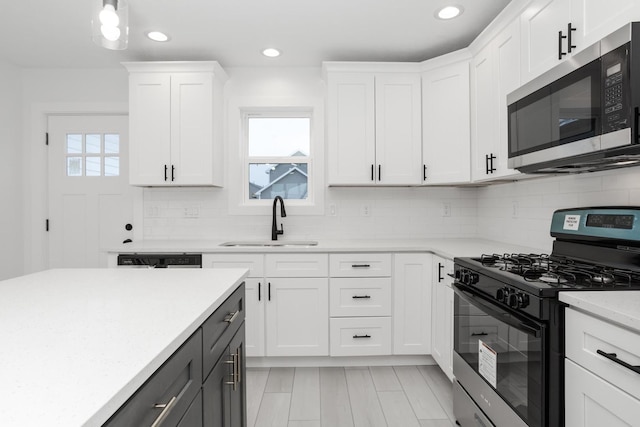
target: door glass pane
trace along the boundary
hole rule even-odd
[[[306,199],[308,195],[308,163],[302,163],[295,164],[291,163],[279,163],[275,164],[257,163],[251,163],[249,166],[249,198],[254,199],[272,199],[276,196],[280,196],[284,199]]]
[[[100,176],[101,174],[101,158],[99,157],[86,157],[86,176]]]
[[[249,118],[248,125],[249,156],[308,156],[310,152],[310,118]]]
[[[104,143],[105,145],[104,152],[109,154],[114,153],[119,153],[120,144],[119,143],[119,134],[105,134],[104,137]]]
[[[78,154],[82,153],[82,134],[67,134],[66,154]]]
[[[83,159],[82,157],[67,157],[67,176],[81,176],[83,175],[82,171]]]
[[[104,170],[104,176],[119,176],[119,157],[105,157],[104,161],[105,165]]]
[[[86,153],[97,154],[101,152],[101,134],[85,134],[86,142]]]

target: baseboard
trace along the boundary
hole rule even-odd
[[[395,366],[418,365],[435,365],[436,363],[430,355],[409,355],[407,356],[375,356],[323,357],[247,357],[246,362],[247,367],[252,368],[281,367],[343,367],[366,366]]]

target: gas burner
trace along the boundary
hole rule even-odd
[[[597,286],[598,285],[602,285],[604,286],[608,285],[612,285],[616,283],[616,281],[613,275],[603,274],[597,274],[591,277],[590,276],[589,282]]]

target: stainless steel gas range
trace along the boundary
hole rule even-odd
[[[455,258],[454,345],[454,413],[460,426],[556,427],[564,425],[564,306],[558,299],[558,292],[589,290],[623,290],[640,289],[640,207],[602,207],[557,210],[553,215],[550,234],[555,237],[552,254],[491,254],[473,258]]]

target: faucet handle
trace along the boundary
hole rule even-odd
[[[280,229],[277,229],[276,232],[278,235],[282,235],[284,234],[284,230],[283,225],[281,222]]]

